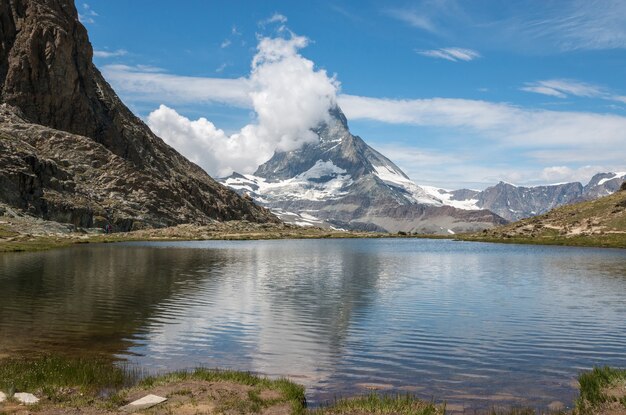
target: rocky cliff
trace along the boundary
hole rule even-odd
[[[110,223],[121,230],[143,227],[157,227],[189,222],[206,223],[215,220],[245,219],[257,222],[278,221],[271,213],[219,184],[152,133],[148,127],[123,104],[92,62],[93,51],[84,26],[79,22],[77,11],[72,0],[1,0],[0,5],[0,154],[0,201],[42,217],[87,227]]]

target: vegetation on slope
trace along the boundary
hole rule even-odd
[[[626,191],[624,190],[596,200],[578,203],[557,208],[545,214],[474,234],[459,235],[458,239],[474,241],[543,244],[581,246],[592,246],[626,248]]]

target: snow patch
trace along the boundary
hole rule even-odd
[[[626,172],[618,172],[616,173],[612,173],[614,176],[610,178],[604,178],[600,180],[599,181],[597,185],[602,185],[607,182],[614,179],[619,178],[625,178],[626,176]]]
[[[453,194],[449,191],[445,189],[438,188],[430,186],[422,186],[421,187],[425,192],[433,197],[437,198],[441,201],[443,205],[451,206],[459,209],[466,210],[480,210],[481,208],[477,206],[478,202],[478,199],[456,200],[452,200]]]
[[[226,179],[222,183],[235,190],[242,190],[250,193],[259,203],[268,203],[273,200],[304,200],[317,201],[334,200],[347,195],[346,188],[352,184],[353,180],[346,170],[335,165],[330,161],[323,161],[319,160],[316,164],[306,171],[292,178],[275,182],[269,182],[263,178],[251,175],[232,176]]]
[[[440,206],[444,203],[437,197],[434,197],[426,192],[425,192],[423,188],[417,185],[403,174],[392,167],[387,165],[373,165],[375,172],[374,174],[382,180],[386,184],[403,189],[406,193],[404,196],[413,203],[437,205]]]

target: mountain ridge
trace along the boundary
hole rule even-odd
[[[466,189],[460,189],[451,191],[432,187],[424,187],[433,195],[438,196],[461,208],[474,209],[482,208],[488,209],[512,222],[525,218],[545,213],[556,207],[588,200],[596,199],[616,192],[626,177],[626,172],[596,173],[585,186],[579,182],[570,182],[547,185],[527,186],[519,186],[502,181],[481,191]]]

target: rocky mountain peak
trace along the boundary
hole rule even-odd
[[[119,229],[128,229],[134,226],[160,226],[189,222],[206,222],[211,220],[244,219],[255,221],[277,221],[268,211],[253,204],[215,182],[201,169],[167,145],[123,104],[92,62],[93,51],[85,28],[80,22],[73,0],[1,0],[0,6],[0,102],[5,105],[0,124],[4,163],[0,163],[0,197],[33,214],[86,226],[95,225],[95,216],[116,224]]]
[[[252,175],[233,174],[221,182],[244,194],[250,194],[254,199],[267,206],[286,220],[301,224],[331,225],[349,229],[446,233],[464,230],[482,229],[505,221],[490,212],[480,211],[462,211],[449,206],[443,206],[440,199],[426,193],[424,189],[414,184],[403,171],[390,160],[364,142],[361,138],[350,133],[345,115],[338,106],[329,111],[330,120],[314,129],[320,139],[289,152],[277,152]]]

